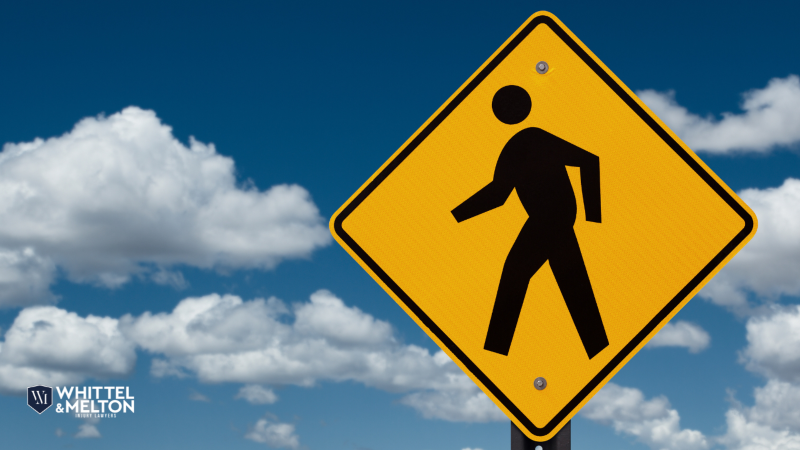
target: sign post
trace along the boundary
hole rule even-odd
[[[754,235],[757,225],[755,214],[554,15],[542,11],[529,18],[331,218],[332,235],[512,421],[523,435],[533,441],[569,442],[558,436],[576,412],[704,286]]]
[[[571,421],[565,424],[552,438],[546,441],[540,442],[529,439],[512,421],[511,424],[511,450],[571,450]]]

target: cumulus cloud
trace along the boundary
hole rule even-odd
[[[295,316],[294,331],[302,335],[311,336],[319,336],[336,345],[346,346],[380,345],[392,341],[392,327],[386,322],[378,320],[356,308],[346,307],[342,301],[327,291],[319,291],[311,295],[311,302],[300,305],[295,309]]]
[[[250,385],[290,385],[311,386],[320,381],[354,381],[389,392],[408,393],[401,402],[418,410],[426,417],[457,421],[506,420],[504,416],[459,368],[441,351],[432,354],[425,348],[397,343],[390,325],[354,307],[349,307],[330,292],[322,290],[312,294],[309,302],[296,304],[290,308],[277,299],[244,301],[235,295],[213,295],[182,300],[171,313],[147,314],[136,317],[126,315],[120,319],[120,327],[124,334],[144,349],[166,357],[155,359],[150,373],[155,376],[185,376],[193,373],[203,382],[235,382]],[[272,402],[274,393],[259,386],[244,386],[237,396],[251,402]]]
[[[297,449],[299,446],[299,439],[295,432],[295,426],[290,424],[274,422],[263,417],[253,426],[245,436],[245,438],[256,442],[263,443],[274,448],[284,448]]]
[[[588,419],[604,424],[613,426],[616,432],[630,435],[655,450],[697,450],[709,448],[709,440],[699,431],[680,428],[680,418],[678,412],[671,407],[667,399],[663,396],[646,400],[642,392],[637,389],[620,386],[609,382],[583,408],[580,413]]]
[[[747,410],[747,416],[749,420],[781,430],[788,429],[794,432],[800,432],[800,386],[777,380],[771,379],[766,385],[755,389],[755,405]]]
[[[213,144],[205,144],[191,138],[188,147],[175,138],[170,127],[162,123],[153,111],[130,107],[110,116],[83,119],[62,136],[4,145],[0,157],[0,211],[4,218],[0,226],[0,306],[15,306],[55,300],[48,290],[57,266],[64,270],[70,280],[114,287],[127,282],[133,275],[151,276],[157,283],[184,286],[182,275],[167,268],[181,264],[210,269],[252,268],[271,269],[283,259],[307,257],[313,250],[330,242],[329,232],[308,192],[298,185],[278,185],[266,190],[237,186],[233,159],[218,154]]]
[[[695,324],[683,321],[669,322],[651,339],[647,345],[648,348],[661,347],[684,347],[688,349],[690,353],[697,353],[707,348],[710,342],[710,336],[703,328]]]
[[[135,344],[120,333],[117,319],[90,315],[85,318],[52,306],[30,307],[22,310],[6,333],[0,349],[0,392],[20,394],[29,386],[35,384],[58,385],[77,384],[89,376],[98,378],[121,377],[131,373],[136,361]]]
[[[293,305],[294,323],[289,323],[289,309],[278,299],[245,301],[234,295],[220,296],[216,294],[182,300],[171,313],[147,314],[137,317],[123,316],[120,325],[124,333],[146,350],[165,355],[173,366],[196,374],[203,382],[239,382],[247,384],[291,384],[309,386],[320,380],[356,380],[370,386],[396,392],[453,385],[452,377],[463,374],[448,358],[438,359],[427,350],[419,347],[398,345],[394,340],[389,323],[375,319],[354,307],[349,307],[331,293],[323,290],[311,295],[310,302]],[[339,330],[343,318],[353,318],[354,330]]]
[[[743,412],[736,410],[729,410],[726,414],[727,434],[719,440],[731,450],[770,450],[774,449],[787,450],[800,450],[800,435],[793,433],[787,429],[777,430],[769,426],[750,420]]]
[[[23,306],[38,303],[54,303],[58,298],[50,292],[49,288],[55,277],[55,264],[48,258],[37,255],[34,249],[29,246],[15,250],[0,248],[0,306],[10,307],[15,306]]]
[[[195,297],[184,299],[169,313],[152,314],[147,312],[136,318],[127,314],[121,318],[121,326],[125,334],[145,349],[173,357],[202,354],[225,354],[260,349],[272,345],[278,345],[289,328],[278,320],[288,310],[282,302],[274,298],[267,301],[260,299],[244,302],[239,296],[211,294],[203,297]]]
[[[754,406],[744,407],[737,403],[726,413],[727,432],[719,441],[734,450],[790,449],[800,450],[800,306],[775,308],[768,314],[749,318],[746,325],[748,346],[739,354],[747,369],[768,377],[766,385],[754,389]]]
[[[701,291],[700,295],[715,303],[726,307],[742,315],[758,312],[759,308],[747,300],[753,293],[762,301],[770,302],[782,295],[798,296],[800,292],[800,246],[800,180],[788,177],[780,187],[761,189],[745,189],[738,194],[755,212],[759,220],[759,230],[750,242]]]
[[[742,362],[746,365],[747,369],[778,380],[800,384],[800,305],[779,309],[769,315],[748,318],[746,326],[748,345],[741,353]]]
[[[739,406],[732,408],[726,413],[727,433],[718,440],[732,450],[748,450],[779,449],[796,450],[800,449],[800,387],[784,382],[770,379],[766,385],[755,390],[755,402],[754,406],[747,408]]]
[[[232,382],[245,384],[235,396],[254,404],[271,404],[278,400],[276,394],[265,386],[286,385],[312,386],[321,381],[353,381],[389,392],[405,394],[399,402],[418,410],[424,417],[453,421],[478,422],[507,420],[504,415],[442,351],[432,353],[427,349],[398,342],[391,325],[345,303],[329,291],[321,290],[311,295],[310,301],[288,306],[278,299],[244,301],[238,296],[214,294],[184,299],[170,312],[126,315],[118,319],[90,316],[84,318],[52,306],[30,307],[21,311],[0,347],[0,392],[21,393],[31,384],[63,385],[80,383],[87,377],[121,377],[131,372],[136,360],[135,348],[141,348],[154,354],[150,372],[155,377],[196,377],[208,383]],[[206,396],[192,392],[189,399],[207,402]]]
[[[691,149],[713,153],[748,152],[766,152],[778,146],[791,146],[800,141],[800,78],[796,75],[791,75],[785,78],[773,78],[764,89],[755,89],[743,94],[742,113],[736,114],[728,112],[722,114],[722,118],[704,117],[691,113],[684,107],[678,104],[673,91],[664,93],[651,90],[645,90],[637,92],[642,101],[676,133]]]
[[[235,398],[238,399],[240,398],[252,404],[274,404],[278,399],[277,395],[271,389],[258,385],[251,385],[242,386]]]
[[[420,412],[423,417],[430,419],[440,419],[455,422],[481,422],[504,421],[509,419],[477,386],[473,384],[459,389],[454,388],[450,389],[430,390],[412,393],[401,399],[401,403],[410,406]]]

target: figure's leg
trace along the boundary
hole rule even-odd
[[[542,237],[540,231],[535,230],[526,223],[517,238],[508,255],[504,265],[485,342],[484,349],[504,355],[508,354],[530,279],[547,259],[547,239]]]
[[[609,344],[593,291],[574,230],[570,227],[562,232],[554,243],[550,257],[550,265],[589,359],[591,359]]]

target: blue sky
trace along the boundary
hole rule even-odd
[[[675,324],[637,355],[572,422],[574,448],[619,449],[800,449],[800,232],[800,63],[796,57],[798,8],[781,3],[681,2],[653,5],[636,2],[400,2],[396,3],[156,2],[83,3],[30,2],[0,5],[0,212],[0,448],[244,448],[498,450],[509,447],[509,422],[459,374],[424,333],[328,235],[327,219],[534,11],[547,10],[558,16],[624,83],[638,94],[759,216],[759,230],[753,241],[675,318]],[[128,385],[137,400],[136,413],[92,423],[49,410],[40,416],[24,405],[24,385]]]

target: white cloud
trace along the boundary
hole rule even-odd
[[[450,389],[430,390],[413,393],[402,398],[400,402],[417,410],[427,419],[440,419],[455,422],[480,422],[505,421],[509,419],[475,384],[459,389],[454,388]]]
[[[773,301],[781,295],[800,295],[800,244],[800,180],[788,177],[780,187],[764,189],[745,189],[738,194],[754,211],[759,219],[759,229],[749,244],[742,249],[716,277],[712,279],[699,294],[717,304],[727,307],[740,314],[752,314],[758,310],[748,303],[748,294],[752,293],[757,295],[761,301]]]
[[[99,422],[99,419],[95,418],[89,418],[85,419],[83,424],[79,425],[79,431],[75,434],[74,438],[99,438],[102,436],[96,426]]]
[[[53,303],[58,299],[48,290],[53,281],[55,273],[55,266],[51,259],[39,256],[30,246],[14,250],[0,249],[0,306],[10,307],[15,306],[23,306],[36,303]]]
[[[0,307],[54,301],[47,288],[53,280],[54,267],[61,267],[72,281],[89,282],[115,288],[136,275],[151,275],[156,282],[183,286],[183,277],[166,269],[179,263],[202,268],[272,268],[283,259],[307,257],[315,248],[329,244],[330,235],[307,191],[298,185],[276,185],[266,191],[237,186],[233,159],[218,154],[214,146],[191,139],[188,148],[174,137],[170,127],[161,123],[153,111],[130,107],[110,116],[81,119],[70,132],[58,137],[3,145],[0,161],[0,241]]]
[[[126,315],[121,318],[121,327],[124,333],[144,348],[155,353],[161,353],[172,357],[184,355],[209,354],[223,354],[261,349],[273,345],[279,344],[289,331],[289,327],[281,323],[278,319],[287,309],[278,299],[266,301],[262,299],[244,302],[239,296],[211,294],[203,297],[183,299],[171,313],[152,314],[147,312],[136,318]]]
[[[79,431],[75,435],[76,438],[100,438],[101,434],[94,424],[86,423],[79,425]]]
[[[121,377],[130,373],[135,363],[137,346],[154,354],[150,373],[156,377],[179,377],[196,376],[203,382],[230,382],[246,384],[236,396],[254,404],[270,404],[278,400],[274,392],[262,385],[288,385],[311,386],[321,381],[353,381],[390,392],[407,394],[399,401],[420,411],[424,417],[455,421],[478,422],[507,420],[504,415],[442,351],[433,352],[414,345],[404,345],[398,342],[389,324],[343,302],[328,291],[321,290],[312,294],[309,302],[294,304],[291,309],[278,299],[244,301],[236,296],[215,294],[182,300],[170,313],[145,313],[137,317],[126,315],[119,319],[90,316],[85,318],[52,306],[30,307],[21,311],[0,346],[0,392],[21,393],[32,384],[61,385],[78,384],[88,377]],[[200,393],[192,392],[188,398],[199,401],[209,400]]]
[[[750,420],[779,430],[789,429],[795,432],[800,432],[800,386],[772,379],[768,381],[766,385],[755,389],[755,405],[747,411],[747,415]]]
[[[295,433],[295,429],[294,425],[283,423],[275,423],[263,417],[255,424],[245,436],[245,438],[257,442],[266,444],[271,447],[276,448],[284,448],[297,449],[299,446],[299,438]]]
[[[23,395],[28,386],[40,384],[50,386],[76,384],[81,382],[85,378],[84,374],[33,367],[22,367],[6,363],[0,363],[0,393],[14,395]],[[36,380],[34,383],[29,380]]]
[[[120,327],[124,334],[148,351],[164,355],[167,359],[155,358],[151,372],[154,376],[184,376],[194,373],[203,382],[232,382],[257,385],[277,385],[286,384],[310,386],[320,381],[354,381],[386,391],[411,393],[402,402],[417,409],[427,417],[459,421],[505,420],[504,416],[459,368],[441,351],[431,354],[426,348],[398,343],[389,324],[343,302],[328,291],[320,290],[311,295],[310,302],[293,305],[291,311],[277,299],[244,301],[237,296],[216,294],[182,300],[171,313],[146,314],[136,317],[127,315],[120,319]],[[256,387],[245,387],[237,397],[255,398]]]
[[[651,90],[645,90],[637,92],[642,101],[676,133],[691,149],[713,153],[727,153],[739,151],[765,152],[777,146],[790,146],[800,141],[800,78],[794,74],[784,78],[773,78],[765,88],[752,90],[743,94],[742,114],[723,113],[722,118],[718,120],[712,117],[702,117],[692,113],[676,102],[674,92],[661,93]]]
[[[680,428],[680,418],[678,412],[671,407],[667,399],[663,396],[645,400],[643,393],[637,389],[622,387],[613,383],[608,383],[581,410],[582,415],[594,421],[608,425],[612,425],[616,432],[630,435],[655,450],[696,450],[709,448],[709,441],[700,431]]]
[[[751,317],[746,324],[748,345],[741,353],[742,360],[746,365],[747,369],[765,375],[770,378],[795,383],[800,383],[800,305],[777,310],[768,316]]]
[[[298,306],[295,310],[295,318],[294,330],[302,335],[323,337],[327,340],[338,345],[380,345],[392,340],[392,327],[386,322],[377,320],[355,308],[347,308],[342,301],[327,291],[319,291],[311,295],[311,302]]]
[[[793,433],[786,429],[780,430],[749,420],[743,412],[731,409],[726,414],[727,434],[719,440],[731,450],[800,450],[800,435]]]
[[[774,307],[769,314],[749,318],[746,325],[748,345],[740,354],[741,361],[746,365],[747,369],[768,376],[766,385],[755,389],[753,407],[744,407],[737,403],[726,413],[727,433],[718,440],[732,450],[764,450],[773,449],[800,450],[800,305],[780,308]]]
[[[237,394],[235,398],[237,399],[241,398],[252,404],[274,404],[278,399],[277,395],[272,390],[259,385],[250,384],[242,387]]]
[[[688,349],[690,353],[697,353],[707,348],[710,342],[710,336],[703,328],[695,324],[683,321],[669,322],[651,339],[647,345],[648,348],[661,347],[684,347]]]
[[[173,366],[196,373],[204,382],[239,382],[247,384],[291,384],[309,386],[320,380],[355,380],[374,387],[396,392],[450,386],[461,372],[448,358],[438,359],[427,350],[413,345],[405,346],[395,343],[389,323],[378,320],[354,307],[349,307],[328,291],[318,291],[311,296],[311,302],[294,305],[294,324],[282,319],[289,311],[278,299],[245,301],[236,296],[215,294],[182,300],[171,313],[145,314],[135,318],[126,314],[120,321],[123,332],[145,349],[166,355]],[[353,330],[338,330],[346,317],[354,320]]]
[[[725,444],[730,450],[764,450],[775,449],[800,450],[800,387],[776,380],[769,380],[765,387],[755,389],[755,403],[753,407],[746,408],[739,406],[732,408],[726,413],[727,433],[719,439],[720,443]]]
[[[50,306],[26,308],[20,312],[12,325],[5,334],[5,339],[0,348],[0,391],[8,393],[21,393],[29,386],[37,384],[56,385],[77,384],[88,376],[103,378],[124,376],[130,373],[135,365],[136,357],[134,344],[120,333],[117,318],[90,316],[83,318],[74,313]]]

